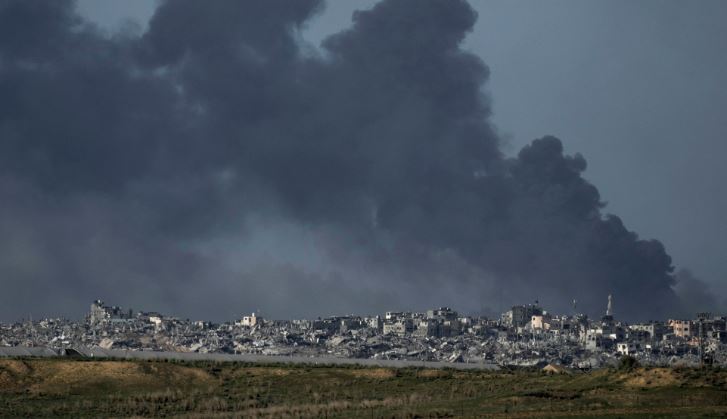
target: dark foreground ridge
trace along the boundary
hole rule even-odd
[[[565,371],[556,368],[503,370],[497,371],[416,368],[363,367],[359,365],[328,365],[266,364],[241,362],[130,360],[102,360],[50,358],[0,359],[0,417],[82,417],[289,418],[308,418],[521,417],[713,417],[727,414],[727,371],[720,369],[664,368],[643,368],[624,362],[620,367],[589,372]]]

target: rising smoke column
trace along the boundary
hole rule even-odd
[[[354,14],[352,27],[323,41],[324,55],[311,54],[300,37],[301,27],[324,6],[316,0],[220,1],[209,3],[187,0],[161,2],[145,33],[104,34],[76,14],[70,1],[1,0],[0,5],[0,199],[6,203],[0,211],[0,275],[8,281],[0,316],[18,316],[30,298],[49,307],[81,306],[100,293],[180,313],[198,296],[227,303],[264,301],[284,315],[300,298],[316,308],[378,310],[375,300],[398,294],[386,304],[435,301],[441,289],[509,304],[538,299],[554,310],[566,310],[573,298],[591,315],[603,310],[607,293],[615,296],[617,317],[664,316],[675,303],[671,261],[660,242],[641,240],[615,216],[605,215],[598,190],[581,176],[587,165],[582,155],[567,156],[558,138],[541,137],[509,159],[500,150],[500,139],[490,121],[490,103],[480,91],[490,72],[479,58],[459,48],[478,16],[464,0],[384,0],[372,9]],[[256,249],[272,235],[299,245],[274,251],[284,261],[269,267],[224,266],[219,253],[207,251],[209,243],[233,243],[243,249]],[[197,303],[195,315],[221,315],[217,303]],[[297,255],[309,244],[319,250],[314,257]],[[369,305],[356,299],[362,286],[370,293]],[[53,289],[54,298],[34,294],[36,289]]]

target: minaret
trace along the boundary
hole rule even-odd
[[[613,315],[612,308],[612,296],[610,293],[608,296],[608,303],[607,305],[606,316],[611,316]]]

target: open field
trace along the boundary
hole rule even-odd
[[[537,371],[473,371],[347,366],[270,365],[236,363],[39,359],[0,359],[0,417],[137,417],[141,416],[208,417],[362,417],[656,417],[702,417],[727,416],[727,370],[670,369],[599,370],[589,373],[550,375]]]

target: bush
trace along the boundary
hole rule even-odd
[[[632,356],[626,355],[622,357],[621,357],[619,362],[618,369],[618,370],[623,371],[630,371],[639,366],[638,360]]]

